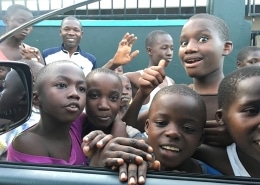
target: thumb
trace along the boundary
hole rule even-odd
[[[158,66],[165,67],[166,65],[166,61],[163,59],[162,58],[159,62]]]

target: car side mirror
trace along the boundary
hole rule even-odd
[[[22,62],[12,61],[4,61],[0,60],[0,135],[13,129],[21,125],[27,121],[30,116],[31,112],[32,104],[32,75],[30,67],[26,64]]]

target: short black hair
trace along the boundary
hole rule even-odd
[[[202,14],[196,14],[191,17],[190,16],[190,20],[197,19],[206,19],[213,22],[214,25],[219,34],[221,39],[224,41],[229,41],[229,30],[228,26],[224,20],[216,16],[210,14],[204,13],[200,13]]]
[[[260,51],[260,47],[254,46],[247,46],[243,48],[239,51],[239,52],[237,56],[237,61],[242,61],[246,59],[246,58],[251,52]]]
[[[237,88],[239,83],[244,80],[255,76],[260,76],[260,66],[245,66],[247,67],[240,68],[234,71],[230,74],[225,77],[224,78],[221,82],[219,86],[218,93],[218,106],[223,109],[228,110],[229,106],[235,101],[238,90]]]
[[[149,33],[148,34],[146,38],[145,46],[146,48],[150,46],[154,46],[153,45],[157,39],[159,35],[171,35],[167,32],[162,30],[155,30]]]
[[[159,90],[154,97],[151,104],[152,105],[154,101],[158,98],[167,94],[176,94],[184,96],[188,96],[194,98],[197,102],[201,112],[203,113],[203,117],[201,117],[204,121],[203,120],[204,124],[203,127],[206,123],[206,108],[205,103],[201,96],[196,92],[190,88],[186,85],[182,84],[172,84],[174,85],[167,86]]]
[[[43,81],[49,76],[49,72],[56,66],[62,64],[68,63],[73,64],[80,68],[81,69],[79,65],[78,65],[74,62],[67,60],[59,60],[61,61],[56,61],[48,64],[43,67],[39,70],[35,80],[35,89],[39,91],[41,90]],[[82,72],[83,74],[83,71]]]
[[[24,10],[28,12],[32,13],[26,6],[18,4],[14,4],[14,5],[9,6],[6,11],[5,13],[5,17],[10,17],[11,16],[19,10]]]
[[[114,71],[106,68],[97,68],[93,70],[86,76],[87,89],[88,87],[88,85],[92,79],[94,75],[100,73],[109,74],[116,77],[118,80],[122,90],[122,83],[121,79],[118,74]]]
[[[64,21],[67,20],[71,20],[79,22],[79,23],[82,30],[82,25],[80,20],[74,16],[68,16],[64,18],[61,23],[61,28],[62,26]]]

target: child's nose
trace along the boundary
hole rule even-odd
[[[170,48],[168,48],[167,50],[167,54],[166,52],[167,56],[172,56],[173,54],[173,50]]]
[[[77,88],[71,88],[70,91],[69,97],[72,98],[74,98],[79,99],[80,97],[78,93]]]
[[[179,129],[181,128],[177,127],[179,126],[171,123],[170,123],[168,127],[167,128],[166,135],[171,138],[174,139],[179,139],[181,134],[180,135],[180,131]]]
[[[124,88],[122,94],[126,95],[127,93],[128,95],[128,90]]]
[[[195,40],[190,40],[185,48],[186,50],[185,51],[186,53],[193,52],[197,52],[198,50],[198,42]]]
[[[108,100],[105,98],[101,98],[99,102],[98,108],[102,110],[108,110],[109,108]]]

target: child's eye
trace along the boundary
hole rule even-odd
[[[185,131],[190,132],[194,132],[195,131],[194,127],[188,124],[187,124],[183,125],[184,132]]]
[[[129,91],[133,89],[131,87],[127,87],[125,88]]]
[[[257,60],[256,59],[252,59],[248,61],[248,63],[253,64],[257,63]]]
[[[85,93],[86,92],[86,88],[84,87],[79,87],[79,90],[81,93]]]
[[[167,48],[168,47],[164,46],[160,49],[166,50]]]
[[[89,94],[88,92],[88,97],[91,99],[97,99],[98,97],[98,93],[94,92],[90,92]]]
[[[58,89],[62,89],[67,87],[65,83],[59,83],[55,85]]]
[[[111,101],[116,102],[119,98],[119,96],[117,95],[112,95],[110,98]]]
[[[167,125],[169,123],[165,121],[155,121],[155,123],[158,127],[162,127]]]
[[[204,36],[202,36],[199,40],[199,42],[203,42],[201,43],[208,41],[208,37]]]
[[[180,46],[183,47],[187,46],[188,44],[188,42],[186,41],[182,41],[181,43],[180,41]]]
[[[259,113],[259,110],[253,107],[249,107],[251,108],[247,108],[243,110],[243,112],[249,115],[255,115]]]

